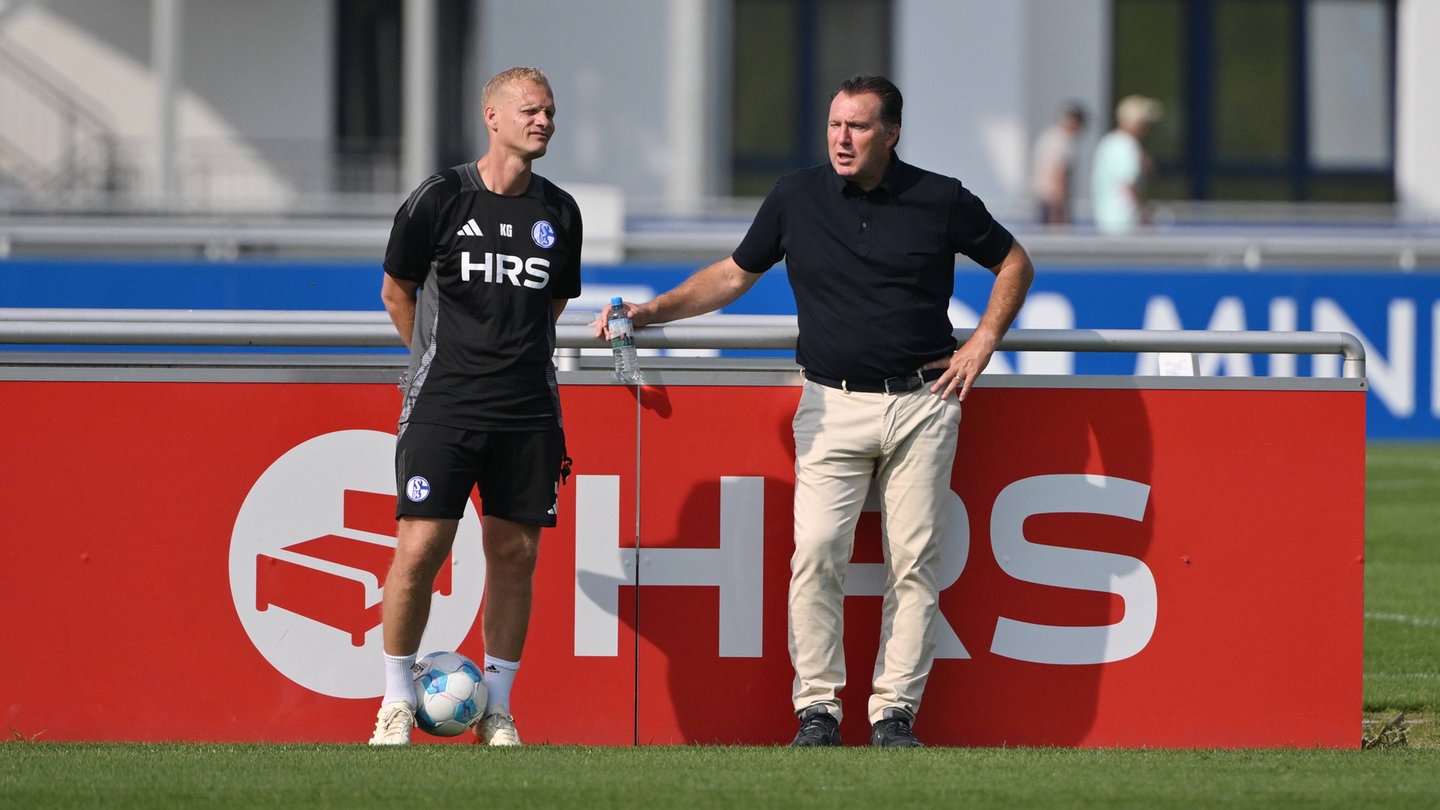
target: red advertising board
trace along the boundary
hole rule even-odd
[[[978,388],[965,406],[945,551],[938,657],[915,729],[936,745],[1197,746],[1354,746],[1360,737],[1364,489],[1364,391],[1210,390],[1000,386]],[[393,541],[393,434],[399,394],[385,383],[4,382],[0,503],[9,525],[0,577],[0,711],[13,734],[50,740],[364,741],[381,693],[378,598]],[[561,490],[560,525],[543,536],[532,627],[512,707],[527,743],[786,743],[794,731],[785,626],[794,454],[789,424],[799,389],[788,386],[676,385],[635,390],[611,385],[567,385],[561,389],[574,474]],[[846,742],[867,741],[864,713],[879,627],[879,519],[864,515],[847,589]],[[425,647],[481,655],[479,521],[468,514],[437,590]]]

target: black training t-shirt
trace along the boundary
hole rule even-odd
[[[1001,263],[1013,245],[1013,236],[991,216],[982,201],[955,179],[902,163],[894,154],[882,184],[868,193],[838,175],[828,163],[791,173],[777,181],[732,257],[747,272],[762,273],[783,259],[796,300],[798,321],[797,363],[811,372],[836,379],[871,382],[906,373],[952,352],[956,346],[947,310],[954,286],[955,254],[961,253],[989,269]]]
[[[552,301],[577,297],[580,291],[580,255],[584,231],[578,206],[570,195],[536,174],[524,194],[506,197],[486,189],[473,162],[436,173],[415,189],[396,215],[384,260],[385,273],[421,284],[401,422],[420,422],[463,429],[520,430],[551,428],[561,425],[558,389],[552,358],[555,342]]]

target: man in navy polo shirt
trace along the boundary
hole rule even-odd
[[[636,327],[699,315],[730,304],[755,284],[761,273],[784,259],[799,315],[796,359],[807,378],[793,423],[797,457],[792,572],[789,600],[789,646],[796,674],[792,701],[801,724],[791,746],[840,745],[841,691],[846,682],[843,642],[844,575],[851,557],[856,523],[872,485],[881,497],[887,570],[879,653],[868,710],[875,747],[920,747],[912,728],[934,657],[934,627],[938,601],[937,570],[962,405],[1025,300],[1035,270],[1024,248],[959,181],[902,163],[894,151],[900,137],[902,96],[884,77],[858,76],[843,83],[831,102],[828,125],[829,162],[782,177],[763,203],[746,236],[732,255],[695,273],[678,287],[644,304],[623,304]],[[957,348],[948,314],[958,252],[995,273],[989,304],[971,337]],[[609,307],[594,324],[600,336]]]

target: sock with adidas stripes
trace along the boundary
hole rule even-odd
[[[409,703],[413,709],[418,706],[412,669],[417,660],[417,653],[406,656],[392,656],[385,653],[384,660],[386,686],[381,705],[402,701]]]
[[[484,680],[487,688],[488,696],[485,714],[501,711],[509,715],[510,694],[520,663],[496,658],[486,654],[484,658]]]

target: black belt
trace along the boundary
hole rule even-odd
[[[821,376],[808,371],[803,372],[806,379],[817,384],[850,392],[897,394],[913,391],[939,378],[945,370],[940,368],[929,368],[917,370],[908,374],[889,378],[878,382],[869,382],[833,379]]]

